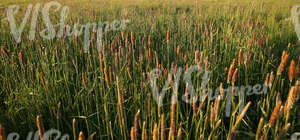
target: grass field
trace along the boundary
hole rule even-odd
[[[109,23],[118,22],[117,26],[121,26],[120,20],[128,20],[123,27],[113,30],[105,24],[103,30],[101,41],[98,40],[98,32],[84,32],[81,36],[67,35],[68,29],[62,28],[62,36],[46,39],[39,33],[48,27],[43,18],[42,8],[51,1],[41,0],[0,0],[0,7],[0,125],[0,140],[13,140],[8,137],[12,132],[20,133],[20,139],[25,139],[30,132],[37,132],[42,137],[49,129],[56,129],[74,139],[125,139],[135,140],[140,139],[168,140],[177,139],[250,139],[264,140],[275,139],[290,139],[293,134],[300,131],[300,79],[299,75],[300,63],[300,46],[291,15],[291,8],[300,3],[296,0],[179,0],[59,0],[54,2],[61,4],[61,8],[55,11],[55,5],[49,10],[52,25],[59,23],[63,6],[68,7],[70,11],[64,23],[74,28],[76,22],[83,25],[89,23]],[[18,42],[12,33],[8,7],[12,5],[20,5],[20,10],[14,15],[18,28],[26,14],[26,9],[30,3],[34,9],[36,3],[41,4],[34,33],[32,29],[33,10],[30,15]],[[85,34],[89,34],[89,48],[85,50]],[[209,79],[205,79],[205,72],[210,72]],[[210,97],[209,91],[202,89],[210,89],[214,91]],[[54,33],[60,33],[57,26]],[[156,91],[162,94],[156,98]],[[245,85],[250,88],[242,90]],[[240,87],[235,89],[229,87]],[[192,72],[188,71],[197,68]]]

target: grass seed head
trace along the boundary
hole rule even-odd
[[[288,72],[288,76],[291,83],[294,78],[296,73],[296,68],[294,60],[292,60],[289,67]]]
[[[168,28],[166,38],[168,42],[170,38],[170,29]]]
[[[286,116],[292,107],[296,97],[295,87],[293,85],[290,89],[287,100],[286,100],[283,111],[284,111],[284,116],[286,117],[288,116]]]
[[[142,135],[142,140],[148,140],[148,137],[146,127],[146,122],[143,122]]]
[[[227,77],[227,83],[230,83],[234,70],[235,64],[235,60],[234,58],[230,66]]]
[[[279,114],[282,102],[280,101],[279,100],[276,104],[276,105],[270,117],[269,122],[270,127],[272,127],[274,124]]]
[[[131,43],[133,46],[134,42],[134,35],[132,31],[131,33]]]
[[[157,131],[158,127],[157,129],[157,124],[155,123],[153,131],[153,140],[158,140],[158,129]]]
[[[82,131],[80,131],[79,135],[78,140],[85,140],[85,137]]]
[[[39,134],[41,140],[43,139],[44,131],[44,127],[42,122],[41,117],[39,114],[36,118],[37,126]]]
[[[279,66],[277,71],[277,75],[281,75],[281,74],[283,71],[287,63],[289,56],[287,52],[285,51],[283,51],[281,58],[281,62]]]
[[[137,140],[138,139],[139,131],[139,124],[140,114],[140,110],[137,110],[139,111],[135,114],[134,125],[134,138]]]
[[[242,60],[242,58],[243,54],[241,49],[239,50],[238,59],[238,64],[240,67]]]
[[[195,63],[198,64],[200,63],[200,54],[198,50],[196,50],[195,53]]]
[[[0,124],[0,140],[6,140],[5,131],[4,127]]]
[[[180,126],[178,130],[177,139],[178,140],[182,140],[182,127]]]
[[[269,77],[269,82],[268,86],[271,87],[272,87],[272,86],[274,79],[274,73],[275,72],[271,71],[270,78]]]

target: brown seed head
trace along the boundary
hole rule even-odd
[[[269,82],[269,87],[272,87],[272,84],[274,80],[274,72],[272,70],[270,75]]]
[[[85,140],[85,139],[84,135],[82,131],[80,131],[79,135],[78,140]]]
[[[288,112],[289,112],[292,107],[296,97],[295,86],[292,86],[290,89],[287,100],[286,101],[284,106],[284,110],[282,111],[284,111],[284,115],[286,116]]]
[[[180,52],[180,46],[178,44],[177,49],[177,55],[179,58]]]
[[[288,72],[288,76],[291,83],[294,78],[296,74],[296,69],[297,71],[294,60],[292,60],[289,67]]]
[[[170,29],[168,27],[167,36],[167,41],[169,41],[170,37]]]
[[[143,122],[142,135],[142,140],[148,140],[148,137],[146,127],[146,122]]]
[[[178,130],[177,139],[178,140],[182,140],[182,127],[180,126]]]
[[[270,127],[272,127],[274,124],[276,120],[280,110],[282,102],[280,101],[278,102],[277,102],[275,107],[270,117],[269,122]]]
[[[84,73],[81,74],[82,82],[85,88],[87,86],[86,79]]]
[[[230,83],[234,69],[235,65],[235,59],[233,59],[232,64],[230,66],[227,77],[227,83]]]
[[[4,127],[1,125],[0,126],[0,140],[6,140],[5,131]]]
[[[44,131],[44,127],[40,116],[39,114],[36,118],[37,126],[39,134],[41,140],[43,139]]]
[[[153,140],[158,140],[158,129],[157,131],[158,127],[157,129],[157,124],[155,123],[153,131]]]
[[[277,71],[277,75],[281,75],[281,74],[285,67],[287,63],[287,61],[289,57],[288,53],[285,51],[283,51],[281,58],[281,62],[279,66]]]
[[[195,63],[198,64],[200,63],[200,55],[198,50],[196,50],[195,53]]]
[[[140,111],[139,109],[135,116],[134,123],[134,136],[135,140],[139,139],[138,138],[139,132],[139,121],[140,115]]]
[[[236,80],[238,71],[238,69],[236,68],[232,77],[232,84],[234,84]]]
[[[243,54],[241,49],[239,50],[238,59],[238,64],[240,67],[242,60],[242,58]]]

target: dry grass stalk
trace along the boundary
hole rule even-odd
[[[22,67],[24,67],[25,62],[24,61],[24,56],[22,50],[19,52],[19,61]]]
[[[148,40],[148,47],[149,45],[148,50],[148,62],[151,62],[152,58],[152,54],[151,45],[151,38],[149,35]]]
[[[152,37],[148,36],[148,47],[151,48],[151,38]]]
[[[282,102],[280,101],[278,102],[277,102],[275,107],[270,117],[269,122],[270,127],[272,127],[274,124],[279,114]]]
[[[83,85],[84,85],[85,88],[87,85],[86,79],[84,73],[81,74],[81,76]]]
[[[88,138],[88,140],[94,140],[94,136],[96,135],[96,132],[92,133]]]
[[[9,57],[10,56],[7,50],[3,47],[1,47],[1,51],[2,55],[3,55],[7,57]]]
[[[133,80],[130,72],[130,68],[128,66],[127,71],[127,73],[129,77],[130,80],[132,81]]]
[[[137,140],[138,139],[139,131],[139,121],[140,115],[140,111],[139,109],[135,116],[134,123],[134,138]]]
[[[232,84],[233,86],[235,82],[237,77],[238,69],[236,68],[233,74],[232,79]]]
[[[104,67],[104,71],[105,81],[108,88],[109,86],[109,81],[110,83],[109,79],[107,69],[108,68]]]
[[[219,95],[215,100],[214,105],[214,109],[213,107],[214,113],[214,118],[215,120],[213,121],[217,121],[218,118],[219,106],[221,98]]]
[[[44,127],[40,116],[39,114],[36,118],[37,126],[39,134],[41,140],[43,139],[44,131]]]
[[[230,66],[227,77],[227,83],[230,83],[234,70],[235,64],[235,60],[234,58]]]
[[[236,122],[232,129],[231,128],[231,132],[228,139],[230,140],[234,140],[237,133],[237,129],[239,125],[239,124],[245,115],[247,111],[251,104],[251,102],[248,102],[247,104],[240,115],[237,117]]]
[[[180,126],[178,130],[177,139],[178,140],[182,140],[182,127]]]
[[[158,140],[158,129],[157,131],[158,127],[157,129],[157,124],[155,123],[153,131],[153,140]]]
[[[142,135],[142,140],[148,140],[148,137],[146,127],[146,122],[143,122]]]
[[[203,98],[201,103],[200,104],[198,109],[198,113],[203,109],[204,105],[205,102],[208,97],[208,94],[205,94],[204,98]]]
[[[216,61],[216,51],[214,51],[212,58],[212,63],[213,65]]]
[[[76,119],[74,117],[72,123],[73,134],[74,140],[76,140]]]
[[[135,139],[134,134],[134,127],[131,127],[130,135],[131,139],[131,140],[138,140],[136,139]]]
[[[124,38],[124,33],[125,32],[121,31],[121,37],[123,41],[125,37]]]
[[[198,50],[196,50],[195,53],[195,62],[198,66],[200,62],[200,54]]]
[[[109,65],[109,79],[111,83],[113,80],[113,76],[112,78],[113,73],[111,67]]]
[[[176,104],[172,103],[171,106],[171,112],[170,125],[170,129],[169,133],[168,140],[173,140],[175,135],[175,108]]]
[[[161,116],[161,133],[160,131],[161,136],[161,140],[165,140],[165,117],[163,113]]]
[[[46,86],[45,78],[43,72],[40,72],[40,80],[42,81],[42,85],[45,86]]]
[[[222,97],[224,93],[223,84],[224,83],[221,83],[219,88],[220,96],[221,97]]]
[[[267,75],[265,79],[265,83],[263,84],[268,85],[269,81],[269,73],[267,73]]]
[[[118,100],[117,106],[118,108],[117,113],[119,120],[120,128],[123,129],[124,129],[125,125],[125,122],[126,118],[124,116],[123,111],[123,107],[122,103],[123,105],[122,95],[120,90],[118,77],[116,77],[117,88]]]
[[[273,87],[272,86],[274,79],[274,72],[272,70],[270,76],[269,81],[269,85],[268,83],[269,87]]]
[[[261,130],[263,126],[264,119],[265,118],[261,117],[257,128],[256,135],[256,140],[258,140]]]
[[[248,52],[247,52],[244,57],[244,65],[247,66],[250,59],[250,56]]]
[[[286,101],[284,107],[284,111],[283,109],[284,113],[284,116],[288,117],[286,116],[287,114],[290,110],[291,109],[296,98],[296,95],[295,86],[292,86],[290,89],[287,100]]]
[[[185,96],[187,102],[189,99],[189,86],[187,82],[186,84],[185,91]]]
[[[206,57],[205,62],[205,71],[208,71],[209,69],[209,61],[208,57]]]
[[[193,114],[196,115],[197,111],[197,106],[196,108],[197,101],[197,97],[195,95],[193,98]]]
[[[281,74],[285,67],[287,63],[287,61],[289,57],[288,53],[285,51],[283,51],[281,58],[281,62],[279,66],[277,71],[277,75],[281,75]]]
[[[280,140],[284,139],[284,137],[287,133],[287,132],[290,127],[290,123],[288,123],[288,125],[287,123],[281,131],[280,131],[278,135],[275,139],[276,140]]]
[[[131,33],[131,43],[133,46],[134,42],[134,35],[132,31]]]

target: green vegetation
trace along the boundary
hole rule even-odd
[[[100,22],[126,19],[130,20],[125,29],[107,32],[103,36],[103,49],[98,53],[96,33],[91,32],[91,41],[88,53],[84,53],[83,48],[84,36],[74,37],[56,38],[49,40],[44,39],[37,33],[46,28],[40,13],[36,28],[36,35],[34,41],[28,40],[31,17],[24,29],[20,43],[16,43],[11,33],[8,20],[3,20],[0,25],[0,123],[5,129],[6,133],[18,132],[24,140],[29,132],[37,130],[36,116],[40,115],[45,131],[52,128],[70,134],[71,138],[80,139],[79,133],[81,130],[86,137],[96,132],[94,139],[144,139],[146,135],[151,139],[189,139],[260,139],[285,139],[300,130],[300,104],[299,100],[300,90],[299,85],[300,50],[290,12],[293,5],[300,4],[295,0],[284,1],[278,0],[206,0],[153,0],[63,0],[58,2],[63,6],[67,6],[71,9],[65,23],[72,26],[77,22],[84,24],[88,22]],[[163,104],[160,108],[152,95],[149,74],[155,68],[160,69],[162,73],[157,82],[160,92],[168,78],[168,73],[176,66],[185,69],[194,65],[198,65],[212,72],[212,76],[208,83],[208,87],[215,90],[222,82],[223,87],[264,84],[267,78],[270,86],[266,94],[245,96],[245,105],[243,114],[239,114],[240,96],[235,96],[232,101],[230,118],[225,116],[226,94],[222,100],[212,100],[198,101],[194,104],[187,104],[181,98],[186,93],[186,85],[181,74],[178,92],[177,104],[171,104],[173,89],[170,85],[167,89]],[[16,17],[18,24],[22,22],[28,4],[36,4],[39,0],[19,1],[0,0],[0,18],[5,19],[7,12],[7,7],[12,4],[20,5],[22,12],[18,12]],[[191,77],[193,86],[196,90],[201,87],[202,75],[197,76],[195,71]],[[50,16],[53,23],[58,23],[60,18],[60,12],[55,12],[53,7],[50,11]],[[197,99],[204,95],[201,91],[196,91]],[[43,1],[41,7],[47,2]]]

